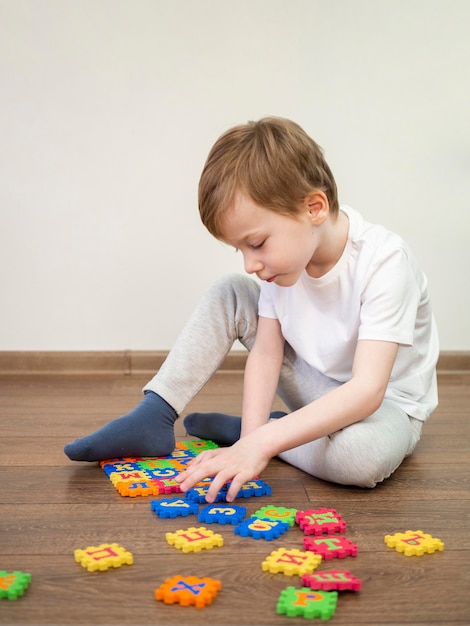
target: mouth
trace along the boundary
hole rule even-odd
[[[270,283],[274,281],[277,276],[278,275],[275,275],[271,277],[266,279],[266,282]]]

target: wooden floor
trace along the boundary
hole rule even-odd
[[[146,376],[44,376],[0,377],[0,570],[31,572],[33,581],[23,597],[15,601],[0,599],[0,624],[107,624],[175,624],[250,625],[303,624],[306,620],[276,615],[275,607],[280,591],[288,585],[300,585],[300,578],[262,572],[261,561],[278,546],[302,548],[302,532],[296,527],[272,542],[234,536],[232,527],[217,526],[226,543],[222,548],[186,555],[165,543],[165,532],[197,525],[182,518],[161,521],[150,511],[150,498],[124,498],[116,492],[97,464],[72,463],[62,453],[64,443],[93,429],[137,404]],[[332,625],[470,625],[470,419],[470,380],[462,377],[440,383],[440,407],[426,426],[418,449],[387,482],[371,491],[326,484],[274,459],[262,476],[273,488],[272,496],[243,501],[250,514],[265,503],[298,508],[335,507],[348,523],[347,536],[359,545],[359,556],[322,564],[319,569],[348,568],[364,582],[361,593],[341,592]],[[222,590],[212,605],[204,609],[166,605],[154,599],[154,589],[172,574],[206,576],[222,580]],[[105,542],[118,542],[134,554],[135,564],[104,572],[89,573],[73,560],[73,550]],[[240,411],[241,374],[219,373],[188,409]],[[384,545],[384,534],[420,529],[444,541],[445,551],[420,557],[407,557]],[[185,436],[179,422],[178,436]]]

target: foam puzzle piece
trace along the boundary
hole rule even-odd
[[[288,508],[281,506],[265,506],[255,511],[254,516],[270,519],[283,521],[287,523],[292,527],[295,522],[297,509],[293,508]]]
[[[189,500],[199,503],[205,503],[207,493],[210,487],[210,484],[205,484],[203,485],[197,485],[189,490],[185,493],[185,497]],[[225,487],[220,490],[216,496],[215,502],[221,502],[225,501],[227,491]]]
[[[153,500],[151,503],[151,509],[159,518],[169,518],[184,517],[193,514],[199,514],[199,507],[197,503],[181,498],[175,497],[177,498],[165,498],[158,500]]]
[[[133,497],[140,496],[156,496],[162,494],[181,493],[181,489],[175,478],[201,451],[208,449],[213,449],[219,447],[214,442],[206,440],[177,442],[175,449],[170,455],[163,457],[127,457],[111,459],[99,462],[101,466],[113,485],[121,496]]]
[[[31,574],[20,571],[6,572],[8,571],[0,571],[0,599],[5,598],[9,600],[16,600],[20,597],[23,596],[31,581]]]
[[[326,561],[335,558],[344,558],[348,556],[357,556],[358,550],[358,546],[344,536],[330,536],[314,538],[313,537],[305,536],[303,541],[305,549],[321,555]]]
[[[259,497],[265,495],[270,496],[272,492],[272,488],[266,483],[262,479],[256,478],[244,484],[243,484],[236,496],[237,499],[240,498]],[[230,486],[231,482],[226,484],[226,490],[228,490]]]
[[[221,581],[207,577],[201,578],[194,576],[188,576],[184,577],[175,575],[164,582],[159,588],[155,590],[155,599],[168,604],[178,603],[183,606],[188,606],[193,605],[198,608],[202,608],[212,603],[213,600],[221,588]]]
[[[199,514],[198,521],[204,523],[216,523],[224,525],[227,524],[237,524],[242,521],[246,514],[246,507],[229,504],[221,504],[210,504],[203,508]]]
[[[112,567],[116,568],[120,567],[124,564],[133,565],[133,555],[117,543],[104,543],[97,546],[90,546],[84,549],[76,549],[74,552],[75,561],[80,564],[90,572],[98,571],[104,571]]]
[[[329,571],[322,571],[311,573],[307,573],[302,576],[302,584],[314,590],[319,590],[330,591],[334,590],[341,591],[349,590],[359,592],[362,586],[362,581],[346,570],[331,570]]]
[[[271,553],[262,563],[262,567],[263,571],[268,571],[273,574],[282,573],[287,576],[308,574],[312,572],[318,567],[322,560],[321,555],[306,551],[302,551],[294,548],[279,548]]]
[[[281,592],[277,603],[276,610],[278,614],[290,617],[302,617],[310,619],[318,617],[324,620],[330,619],[335,613],[337,603],[338,593],[334,591],[330,592],[324,591],[315,591],[307,587],[297,588],[293,586],[289,586]]]
[[[421,530],[414,531],[408,530],[404,533],[396,533],[393,535],[386,535],[384,541],[389,547],[394,548],[399,552],[403,553],[407,556],[421,556],[425,553],[433,554],[436,551],[443,551],[444,547],[444,543],[440,539],[432,537],[430,534],[425,533]]]
[[[335,509],[321,508],[319,509],[309,509],[305,511],[297,511],[296,518],[297,523],[306,535],[312,534],[318,536],[324,534],[344,533],[346,529],[346,523],[337,512]]]
[[[167,532],[165,536],[168,543],[181,550],[185,553],[192,552],[198,552],[204,549],[210,549],[223,546],[224,541],[222,536],[204,527],[191,527],[185,530],[178,530],[175,532]]]
[[[273,540],[284,534],[289,529],[289,525],[285,522],[255,517],[251,517],[246,519],[234,528],[234,533],[239,535],[242,537],[250,537],[257,539]]]

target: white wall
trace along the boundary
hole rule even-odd
[[[323,147],[337,178],[341,199],[403,235],[410,243],[429,277],[443,350],[470,350],[468,269],[470,265],[469,166],[469,42],[470,3],[466,0],[15,0],[0,1],[0,350],[74,350],[169,349],[201,293],[224,271],[243,271],[241,258],[210,237],[199,222],[196,199],[198,178],[207,153],[218,135],[232,125],[270,114],[296,119]]]

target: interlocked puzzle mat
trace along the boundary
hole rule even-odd
[[[101,461],[100,464],[110,481],[121,496],[133,497],[142,496],[152,496],[175,493],[181,493],[180,487],[174,478],[185,469],[192,459],[205,450],[219,448],[214,442],[206,440],[190,440],[192,441],[177,442],[176,447],[172,454],[164,457],[127,457]],[[271,495],[271,487],[259,479],[255,479],[243,485],[237,496],[239,498],[246,498],[254,496]],[[185,499],[198,503],[203,503],[212,479],[207,479],[194,487],[185,494]],[[229,482],[218,494],[217,501],[223,501],[230,485]]]

